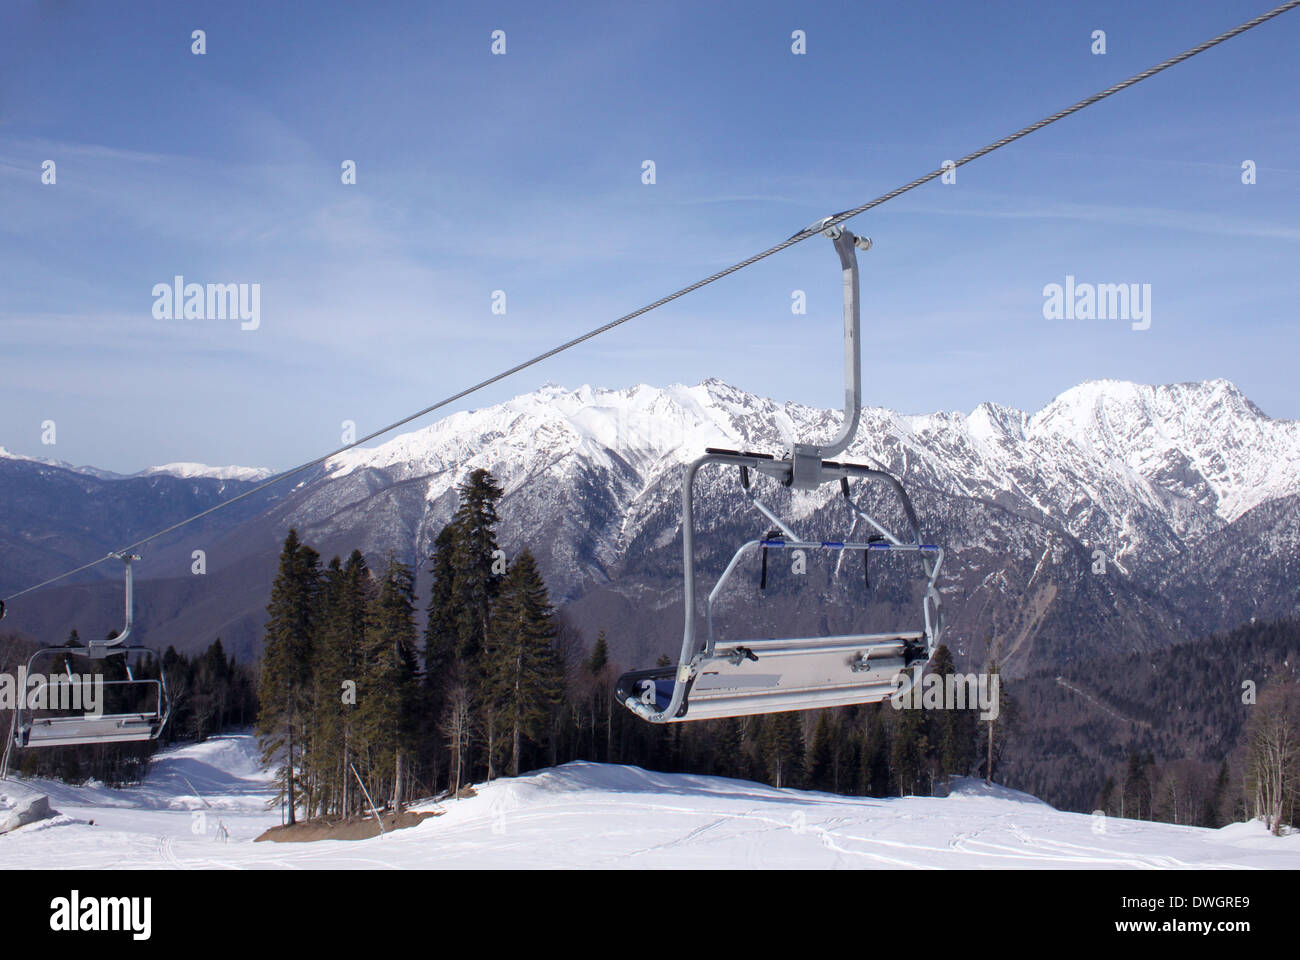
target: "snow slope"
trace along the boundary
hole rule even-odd
[[[161,752],[145,786],[126,791],[38,782],[26,784],[47,791],[61,816],[0,836],[0,868],[635,868],[1129,868],[1300,868],[1300,836],[1270,838],[1257,824],[1238,824],[1220,831],[1114,819],[1099,833],[1092,817],[1060,812],[1023,793],[966,781],[948,798],[867,799],[789,790],[722,778],[652,773],[633,767],[575,763],[481,786],[477,797],[420,807],[444,812],[412,828],[369,840],[279,844],[251,842],[263,830],[280,822],[279,811],[265,806],[270,789],[251,736],[235,734]],[[217,838],[218,822],[228,830],[228,841]]]

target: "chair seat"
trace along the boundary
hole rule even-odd
[[[55,746],[94,743],[115,743],[153,740],[161,730],[161,721],[155,714],[118,714],[91,718],[83,716],[33,719],[31,723],[17,731],[21,746]]]
[[[884,701],[897,689],[897,677],[907,666],[907,642],[922,639],[921,633],[888,633],[788,639],[768,639],[717,643],[714,656],[699,663],[678,716],[664,719],[683,721],[823,708]],[[619,694],[643,701],[652,683],[655,709],[661,712],[669,707],[677,677],[676,666],[626,674],[618,683]],[[744,655],[747,650],[758,659]]]

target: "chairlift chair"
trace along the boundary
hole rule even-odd
[[[135,742],[157,739],[166,725],[172,707],[161,658],[152,648],[128,643],[133,629],[133,583],[131,562],[140,557],[128,554],[119,554],[125,568],[125,626],[121,633],[112,639],[77,645],[40,648],[27,661],[28,677],[41,673],[45,687],[52,686],[49,673],[36,670],[38,663],[53,668],[61,657],[107,662],[112,657],[122,657],[126,680],[102,680],[105,695],[111,690],[121,698],[136,697],[153,706],[96,715],[89,712],[65,716],[37,716],[25,691],[15,712],[12,736],[14,745],[21,748]],[[131,655],[150,655],[158,662],[158,679],[137,677],[131,665]],[[74,682],[70,665],[64,660],[69,682]]]
[[[879,702],[911,686],[910,669],[929,661],[941,640],[942,620],[937,581],[944,553],[939,546],[923,542],[914,508],[900,480],[883,470],[833,459],[846,449],[856,433],[861,413],[860,315],[857,249],[869,250],[872,242],[836,225],[823,231],[834,243],[843,272],[846,396],[845,417],[837,437],[826,445],[790,443],[783,456],[711,448],[686,467],[682,491],[682,525],[685,618],[683,640],[677,665],[629,672],[616,681],[616,699],[641,718],[654,724]],[[920,630],[722,641],[715,636],[714,604],[742,560],[759,551],[765,567],[768,550],[795,550],[862,553],[864,565],[873,552],[915,554],[923,578]],[[742,492],[772,528],[740,546],[705,600],[705,636],[697,638],[693,484],[700,467],[713,464],[738,467]],[[877,532],[863,540],[815,540],[799,536],[754,494],[752,479],[755,474],[771,477],[790,489],[811,490],[837,481],[852,513]],[[850,495],[852,480],[886,484],[898,499],[909,530],[899,537],[859,507]]]

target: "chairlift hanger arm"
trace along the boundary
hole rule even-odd
[[[133,579],[132,562],[142,558],[138,555],[125,552],[109,554],[123,561],[125,580],[125,595],[124,600],[125,616],[123,630],[114,638],[104,641],[92,641],[88,643],[89,656],[94,660],[114,653],[116,648],[123,647],[133,631]]]
[[[845,394],[844,417],[838,435],[827,445],[816,448],[817,455],[821,460],[835,457],[846,449],[856,433],[861,414],[860,283],[857,250],[870,251],[872,243],[869,237],[858,237],[841,224],[824,229],[823,234],[832,240],[841,264],[843,292],[843,304]],[[810,231],[834,219],[827,217],[810,227]]]

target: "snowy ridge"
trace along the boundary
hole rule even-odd
[[[207,478],[229,480],[254,481],[268,478],[274,474],[273,470],[266,468],[231,466],[220,467],[191,462],[180,462],[150,467],[132,474],[122,474],[90,466],[79,466],[63,461],[14,453],[0,446],[0,458],[37,463],[107,480],[113,480],[160,475],[168,475],[182,479]]]
[[[6,459],[34,463],[66,470],[102,479],[111,480],[123,479],[124,475],[90,466],[79,466],[63,461],[48,458],[23,455],[12,452],[0,445],[0,459]]]
[[[235,868],[361,869],[390,868],[796,869],[1077,868],[1300,868],[1300,834],[1273,839],[1258,822],[1213,830],[1110,818],[1101,832],[1091,815],[1063,813],[1024,793],[975,781],[958,781],[949,797],[861,798],[777,788],[752,782],[580,762],[476,786],[476,797],[415,806],[439,814],[413,827],[366,840],[254,844],[253,839],[280,821],[280,810],[266,805],[274,789],[257,761],[257,743],[249,735],[229,735],[160,752],[143,787],[126,790],[32,782],[47,791],[61,815],[0,836],[0,859],[7,867],[80,869]]]
[[[1059,523],[1084,543],[1104,545],[1117,559],[1138,551],[1165,557],[1224,527],[1261,503],[1300,492],[1300,422],[1270,419],[1225,379],[1151,387],[1119,381],[1091,381],[1066,391],[1036,414],[985,402],[970,413],[903,415],[878,407],[867,408],[849,456],[877,461],[912,481],[961,496],[1019,502]],[[428,501],[444,496],[471,468],[490,468],[509,492],[527,480],[591,470],[619,475],[615,497],[629,514],[624,531],[634,531],[639,498],[710,445],[778,452],[789,438],[830,439],[842,414],[753,396],[715,379],[695,386],[566,389],[552,385],[494,406],[458,414],[375,447],[341,454],[326,465],[334,480],[364,469],[383,471],[396,479],[429,478]],[[834,494],[804,497],[809,509]]]
[[[881,407],[864,408],[861,429],[846,456],[879,464],[921,488],[984,501],[1050,521],[1090,548],[1099,547],[1122,564],[1176,557],[1262,504],[1300,493],[1300,422],[1270,419],[1227,380],[1155,386],[1100,379],[1075,386],[1035,413],[983,402],[972,411],[905,415]],[[317,495],[300,520],[322,519],[373,494],[373,483],[355,478],[374,471],[383,482],[424,481],[429,515],[450,498],[469,470],[490,468],[509,496],[532,484],[532,522],[545,522],[544,508],[573,512],[575,503],[604,514],[602,527],[571,516],[600,540],[588,552],[606,566],[675,495],[679,468],[711,445],[779,453],[790,439],[829,440],[843,414],[754,396],[717,379],[692,386],[566,389],[553,384],[493,406],[453,414],[428,427],[333,457],[322,479],[308,484]],[[150,468],[135,475],[251,481],[272,476],[268,469],[180,462]],[[795,515],[817,509],[835,494],[828,490],[795,495]],[[121,475],[16,455],[0,449],[0,457],[40,462],[107,479]],[[425,527],[434,517],[405,517],[404,524]],[[537,498],[538,484],[553,492]]]
[[[268,468],[231,466],[220,467],[190,462],[178,462],[147,468],[134,476],[149,476],[161,474],[168,475],[183,479],[202,478],[248,481],[256,481],[265,479],[273,475],[274,471]]]
[[[1089,381],[1063,394],[1030,419],[1028,435],[1048,447],[1053,440],[1116,463],[1153,488],[1174,491],[1188,474],[1204,482],[1203,497],[1222,519],[1231,522],[1259,503],[1296,492],[1300,484],[1300,422],[1270,420],[1229,381],[1222,380],[1154,387],[1114,381]]]
[[[338,455],[326,464],[333,479],[363,468],[384,470],[398,467],[403,475],[418,476],[469,463],[486,452],[520,463],[575,454],[607,468],[614,465],[610,454],[616,451],[632,464],[650,468],[666,457],[678,464],[694,447],[735,440],[706,385],[660,389],[642,385],[626,390],[608,390],[584,386],[572,391],[551,385],[483,410],[457,413],[419,431],[401,435],[375,448],[360,448]]]

